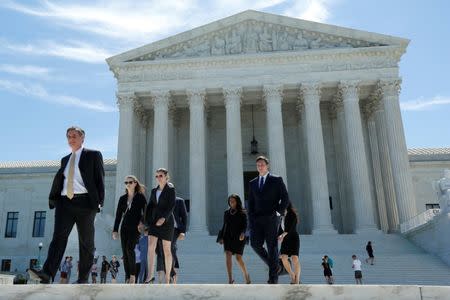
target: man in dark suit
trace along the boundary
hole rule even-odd
[[[284,213],[289,201],[287,190],[282,178],[269,173],[269,160],[263,156],[259,156],[256,161],[256,164],[259,176],[250,181],[248,205],[248,215],[250,231],[250,239],[251,245],[254,250],[267,265],[269,268],[269,284],[277,284],[280,267],[278,263],[278,230],[280,223],[280,216],[285,214]],[[263,247],[266,242],[267,250]]]
[[[94,225],[95,216],[103,205],[105,191],[104,186],[104,177],[103,158],[99,151],[83,148],[85,134],[84,130],[78,127],[69,127],[66,132],[68,143],[72,150],[72,153],[62,158],[60,168],[54,178],[49,198],[49,209],[55,208],[55,220],[53,237],[49,247],[47,258],[41,270],[29,269],[30,277],[43,283],[49,283],[55,276],[66,248],[69,236],[75,223],[77,227],[79,242],[79,275],[76,283],[87,283],[94,256],[94,236],[95,232]]]
[[[186,232],[187,216],[187,211],[184,199],[176,196],[176,200],[174,209],[173,214],[175,222],[174,233],[171,245],[171,249],[173,260],[173,266],[171,272],[171,276],[173,283],[177,283],[177,274],[179,267],[179,262],[177,254],[177,240],[184,240]],[[157,254],[157,269],[160,278],[160,282],[162,281],[163,275],[165,268],[164,257],[162,245],[162,241],[158,239]]]

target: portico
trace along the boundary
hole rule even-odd
[[[153,171],[159,167],[168,167],[179,196],[190,200],[190,231],[215,234],[220,225],[228,193],[243,195],[245,189],[244,172],[255,170],[254,159],[259,155],[267,155],[271,162],[271,171],[283,177],[287,185],[291,200],[300,212],[300,233],[349,233],[382,230],[387,232],[398,230],[398,224],[414,216],[416,211],[399,103],[400,82],[398,64],[409,40],[253,11],[241,13],[107,59],[118,83],[117,97],[120,113],[116,198],[122,191],[122,180],[128,174],[134,174],[145,181],[147,186],[153,186]],[[254,129],[258,146],[258,155],[249,150]]]

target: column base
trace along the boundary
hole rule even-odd
[[[338,234],[337,230],[331,226],[317,226],[317,227],[312,229],[311,234],[316,235],[334,235]]]

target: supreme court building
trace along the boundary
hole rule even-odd
[[[351,233],[375,230],[396,231],[400,224],[417,214],[399,103],[400,84],[399,63],[409,41],[405,39],[254,11],[240,13],[109,58],[107,62],[117,81],[117,101],[120,112],[119,136],[115,191],[116,202],[123,191],[123,180],[126,175],[134,174],[150,187],[154,186],[154,170],[159,167],[168,168],[178,195],[190,201],[190,232],[215,234],[221,225],[228,194],[235,193],[245,197],[249,180],[256,176],[255,159],[258,155],[267,155],[271,162],[271,172],[282,176],[287,185],[291,201],[297,207],[301,220],[299,227],[300,233]]]

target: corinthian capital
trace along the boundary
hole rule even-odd
[[[242,94],[243,90],[242,87],[224,87],[223,90],[225,106],[234,105],[232,104],[240,103],[241,101]]]
[[[320,101],[321,93],[321,83],[319,82],[307,82],[305,83],[301,83],[300,88],[300,96],[304,101],[305,102],[316,101]]]
[[[345,81],[340,81],[339,86],[338,84],[339,92],[341,97],[344,102],[350,100],[350,101],[354,100],[358,101],[359,99],[359,83],[361,83],[357,80],[343,80]]]
[[[189,89],[191,90],[187,90],[187,96],[188,102],[190,107],[194,106],[205,105],[206,96],[206,92],[205,89]]]
[[[128,109],[133,109],[134,105],[135,102],[137,98],[134,93],[117,93],[116,96],[117,100],[117,104],[119,108],[119,110]]]
[[[401,90],[401,79],[399,78],[393,78],[391,79],[382,79],[378,82],[377,87],[378,90],[381,95],[386,96],[398,96]]]
[[[263,88],[263,96],[266,101],[277,100],[283,101],[283,85],[264,85]]]
[[[169,104],[170,98],[170,91],[168,90],[155,90],[151,92],[151,94],[153,102],[153,107],[156,108],[157,108],[170,105]]]

